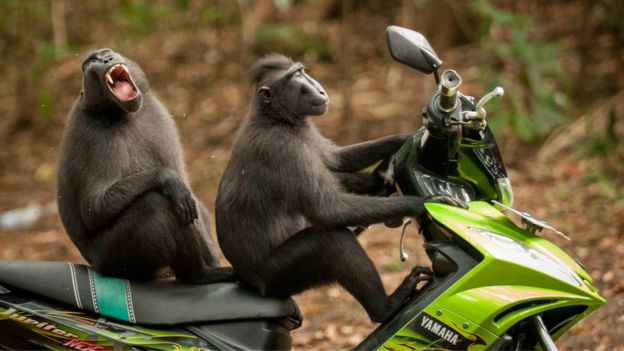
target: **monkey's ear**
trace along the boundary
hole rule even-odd
[[[263,104],[271,104],[272,94],[271,90],[269,87],[263,86],[259,88],[258,87],[257,94],[261,97]]]

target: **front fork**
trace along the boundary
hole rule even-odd
[[[521,351],[526,349],[535,347],[534,342],[537,342],[541,350],[550,351],[558,351],[557,347],[554,342],[547,329],[541,315],[533,315],[519,324],[520,328],[512,332],[505,333],[495,344],[491,346],[490,350],[506,350]],[[531,334],[530,337],[527,333]]]
[[[537,338],[537,340],[543,350],[548,351],[556,351],[557,348],[548,331],[540,315],[535,315],[529,318],[529,322],[532,330]]]

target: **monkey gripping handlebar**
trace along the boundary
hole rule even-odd
[[[431,132],[438,134],[455,134],[458,140],[462,137],[462,128],[456,128],[459,126],[475,131],[481,131],[485,129],[487,113],[484,106],[495,97],[500,97],[504,95],[504,89],[498,86],[486,94],[474,105],[474,97],[464,95],[458,90],[461,83],[461,78],[457,72],[453,70],[448,70],[443,73],[439,81],[438,89],[423,112],[425,127]],[[406,262],[408,255],[404,249],[404,241],[406,229],[413,221],[411,218],[405,218],[401,224],[402,228],[400,238],[400,258],[402,262]],[[449,151],[449,155],[457,151]]]
[[[502,87],[496,87],[475,103],[475,98],[462,94],[459,90],[462,80],[458,73],[453,70],[445,70],[440,77],[438,70],[441,66],[442,62],[426,39],[419,33],[395,26],[391,26],[386,29],[387,40],[391,55],[394,59],[425,74],[433,73],[438,88],[422,112],[424,125],[428,133],[421,141],[421,151],[428,155],[419,160],[420,165],[433,173],[447,175],[456,167],[459,161],[457,154],[463,136],[474,136],[481,139],[486,126],[486,115],[485,105],[495,97],[501,97],[505,93]],[[405,229],[413,220],[405,219],[402,224],[402,230],[400,242],[400,257],[403,262],[408,258],[403,248]],[[385,176],[393,179],[385,178],[394,184],[394,171],[395,161],[393,156]],[[398,223],[386,224],[395,228]]]

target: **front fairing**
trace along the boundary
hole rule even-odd
[[[465,201],[484,200],[496,200],[506,205],[511,205],[514,198],[504,164],[494,137],[489,127],[482,132],[473,132],[471,137],[462,138],[458,151],[456,168],[449,173],[444,175],[430,171],[422,165],[442,162],[443,155],[423,150],[423,141],[428,137],[426,129],[422,128],[408,140],[395,156],[395,166],[394,170],[396,182],[401,192],[411,195],[428,196],[443,194],[456,197]]]
[[[512,199],[511,189],[500,154],[489,128],[479,138],[463,138],[459,148],[456,172],[443,175],[428,171],[423,165],[423,157],[433,157],[422,152],[421,145],[426,132],[423,127],[400,149],[395,158],[395,178],[399,191],[406,195],[427,196],[445,194],[462,199],[470,205],[468,210],[437,203],[426,203],[427,215],[419,219],[426,247],[439,246],[455,248],[455,253],[450,255],[440,251],[456,264],[458,271],[446,275],[437,273],[431,288],[422,292],[428,301],[416,309],[407,309],[397,317],[403,327],[395,331],[383,330],[382,350],[444,349],[466,349],[474,350],[489,349],[507,333],[531,316],[541,314],[554,340],[582,318],[606,302],[591,283],[591,277],[576,261],[551,242],[519,227],[490,203],[492,199],[509,206]],[[473,257],[474,263],[466,265],[467,260],[458,260],[458,251]],[[436,272],[435,258],[428,252]],[[435,288],[441,284],[445,284],[444,288]]]
[[[577,262],[548,240],[519,228],[502,213],[485,201],[470,202],[467,210],[438,203],[426,203],[428,216],[424,223],[424,235],[427,239],[426,248],[433,246],[446,249],[439,251],[457,264],[457,271],[447,275],[437,273],[434,262],[434,280],[412,304],[418,308],[407,307],[395,317],[403,326],[393,332],[383,331],[379,350],[453,350],[457,349],[480,350],[490,349],[507,333],[531,316],[539,314],[544,320],[551,336],[555,340],[576,323],[606,302],[591,283],[591,279],[587,273]],[[467,264],[470,260],[460,258],[467,253],[475,262]],[[444,235],[429,233],[433,227]]]
[[[582,315],[579,319],[605,303],[591,282],[590,276],[576,261],[547,239],[530,233],[518,227],[502,213],[486,202],[472,202],[468,210],[435,203],[426,204],[427,210],[432,220],[438,223],[478,250],[483,256],[483,260],[457,283],[435,301],[438,305],[463,316],[470,316],[471,320],[495,335],[500,335],[522,319],[535,313],[568,306],[578,306]],[[565,325],[551,326],[555,338],[563,333]]]

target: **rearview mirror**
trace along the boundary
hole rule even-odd
[[[399,62],[426,74],[429,74],[435,71],[442,65],[442,61],[438,57],[425,37],[418,32],[397,26],[388,26],[386,30],[388,46],[392,57]]]

